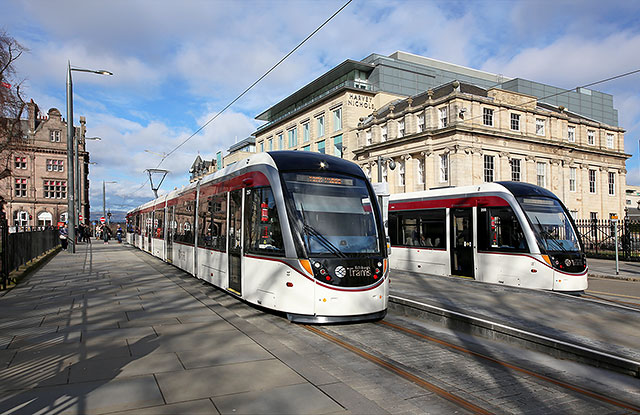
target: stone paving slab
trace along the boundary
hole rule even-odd
[[[352,395],[342,393],[342,405],[316,385],[336,384],[336,391],[348,387],[306,361],[304,357],[283,345],[278,338],[239,318],[233,310],[248,308],[230,296],[229,310],[201,292],[212,288],[174,268],[136,250],[122,246],[96,244],[91,246],[80,245],[77,254],[62,252],[12,290],[0,294],[0,308],[11,311],[0,315],[0,413],[98,414],[109,413],[133,414],[206,413],[350,413],[344,408],[352,402],[365,403],[382,413],[379,407],[354,391]],[[262,312],[254,310],[253,317],[263,316]]]

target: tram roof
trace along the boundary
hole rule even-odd
[[[547,189],[529,183],[517,182],[503,181],[501,182],[483,183],[478,185],[464,186],[453,186],[438,188],[433,188],[429,190],[405,193],[394,194],[390,195],[390,200],[397,200],[434,197],[443,196],[450,196],[464,194],[491,193],[496,192],[511,192],[514,196],[537,195],[558,199],[558,197]]]

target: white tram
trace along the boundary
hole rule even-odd
[[[290,151],[279,151],[257,154],[137,208],[127,213],[129,243],[253,304],[286,313],[291,321],[316,323],[381,319],[386,315],[389,288],[386,243],[380,211],[372,188],[359,166],[342,159],[317,153]]]
[[[392,249],[390,257],[391,268],[445,276],[454,275],[472,278],[479,281],[531,288],[573,292],[585,290],[587,286],[587,265],[581,242],[570,214],[560,200],[550,191],[534,185],[518,182],[497,182],[474,186],[443,188],[426,191],[391,195],[389,205],[389,233]]]

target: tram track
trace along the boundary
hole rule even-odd
[[[636,311],[640,311],[640,298],[638,297],[619,294],[595,291],[586,290],[582,297],[583,298],[602,301],[607,303],[611,303]],[[627,299],[634,300],[636,301],[627,301],[616,298],[622,298]],[[611,298],[605,298],[608,297],[618,297],[613,299]]]
[[[573,384],[503,360],[435,337],[413,328],[407,327],[396,322],[382,321],[371,325],[376,326],[376,335],[380,337],[396,337],[400,335],[414,340],[408,342],[427,344],[445,350],[458,356],[466,356],[473,361],[481,361],[486,365],[511,374],[517,374],[516,383],[525,383],[525,389],[538,382],[546,385],[546,389],[552,388],[554,393],[569,396],[573,400],[577,396],[586,403],[586,407],[593,410],[592,403],[597,402],[608,410],[604,413],[640,413],[640,405],[630,403],[591,389]],[[345,349],[409,381],[426,390],[430,391],[464,409],[473,413],[496,413],[496,407],[466,387],[460,387],[451,381],[451,378],[435,379],[422,368],[414,367],[398,361],[392,356],[370,346],[373,335],[355,340],[358,336],[351,336],[349,328],[337,327],[320,327],[305,325],[304,328]],[[405,339],[393,343],[405,343]],[[367,346],[363,347],[363,340]]]

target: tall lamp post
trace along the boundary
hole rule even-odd
[[[67,91],[66,99],[67,103],[67,167],[68,179],[67,184],[68,202],[67,209],[68,231],[68,238],[71,243],[69,250],[70,253],[75,253],[76,243],[75,235],[76,217],[77,214],[75,202],[76,197],[80,198],[80,195],[75,195],[76,191],[74,184],[74,175],[76,171],[74,154],[78,153],[78,144],[75,138],[73,123],[73,92],[71,71],[87,72],[104,75],[114,75],[110,72],[105,70],[93,70],[78,68],[72,68],[68,60],[68,67],[66,87]]]
[[[103,181],[103,216],[105,219],[105,221],[107,217],[106,212],[106,188],[105,184],[108,183],[117,183],[117,181]]]

